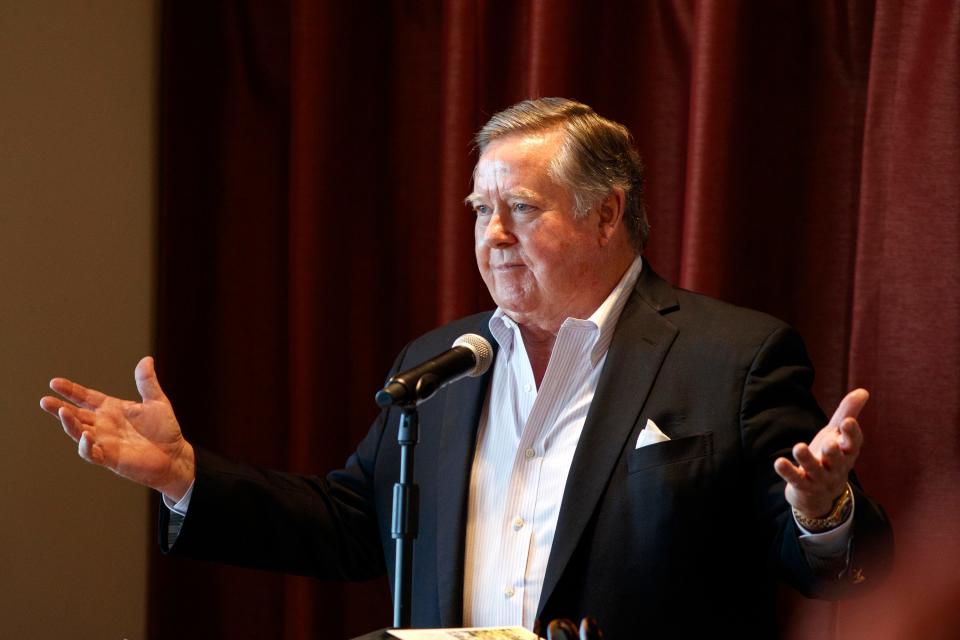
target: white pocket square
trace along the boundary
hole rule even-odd
[[[650,419],[648,419],[645,426],[641,431],[638,438],[635,449],[657,443],[669,441],[671,439],[660,430],[656,424]]]

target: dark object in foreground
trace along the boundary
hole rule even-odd
[[[567,619],[557,619],[550,622],[547,628],[547,640],[603,640],[603,634],[597,622],[593,619],[589,617],[584,617],[580,623],[579,632],[572,622]]]

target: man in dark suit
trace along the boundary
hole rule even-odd
[[[393,366],[397,372],[444,351],[461,333],[483,334],[498,351],[488,374],[451,385],[420,407],[423,438],[417,452],[421,507],[414,561],[413,625],[516,624],[593,615],[611,638],[701,633],[728,626],[741,635],[765,635],[773,630],[772,584],[780,577],[810,596],[835,597],[863,588],[885,571],[893,544],[883,511],[862,493],[851,473],[863,439],[856,417],[868,397],[863,389],[849,393],[828,423],[810,394],[812,371],[797,333],[773,318],[670,287],[640,258],[648,233],[643,207],[640,161],[624,128],[567,99],[522,102],[494,116],[477,137],[481,153],[469,201],[475,212],[477,265],[499,309],[436,329],[408,345]],[[320,478],[256,470],[193,449],[183,436],[147,358],[136,369],[142,403],[123,402],[58,378],[50,386],[79,407],[48,396],[41,401],[79,444],[79,455],[162,492],[173,515],[162,523],[161,544],[172,552],[225,562],[329,578],[360,579],[394,569],[389,509],[399,461],[397,411],[383,412],[344,469]]]

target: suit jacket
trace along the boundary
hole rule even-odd
[[[851,563],[858,580],[811,569],[799,545],[797,530],[772,465],[798,441],[809,441],[826,420],[809,391],[813,374],[800,338],[791,328],[774,318],[672,287],[646,265],[620,318],[568,477],[539,605],[539,619],[596,617],[609,638],[683,636],[729,628],[741,636],[767,636],[774,632],[774,583],[779,577],[809,596],[833,598],[866,588],[888,569],[893,537],[884,513],[854,482],[855,516]],[[394,542],[390,537],[392,487],[398,476],[397,410],[383,411],[344,468],[323,477],[304,477],[236,465],[208,452],[198,452],[198,471],[190,509],[172,552],[222,562],[333,579],[362,579],[394,571]],[[421,442],[417,448],[416,481],[420,488],[419,536],[415,543],[412,616],[414,627],[461,625],[467,494],[478,421],[491,374],[451,384],[420,407]],[[439,328],[410,343],[396,360],[394,371],[406,369],[448,348],[464,332],[490,336],[487,312]],[[634,449],[646,419],[653,419],[671,441]],[[161,544],[165,549],[166,513],[161,513]]]

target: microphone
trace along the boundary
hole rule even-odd
[[[464,376],[476,377],[484,374],[489,368],[493,360],[493,351],[489,342],[484,338],[475,334],[464,334],[455,341],[450,349],[415,367],[391,377],[384,388],[376,393],[375,400],[380,407],[418,404],[426,400],[443,386]]]

